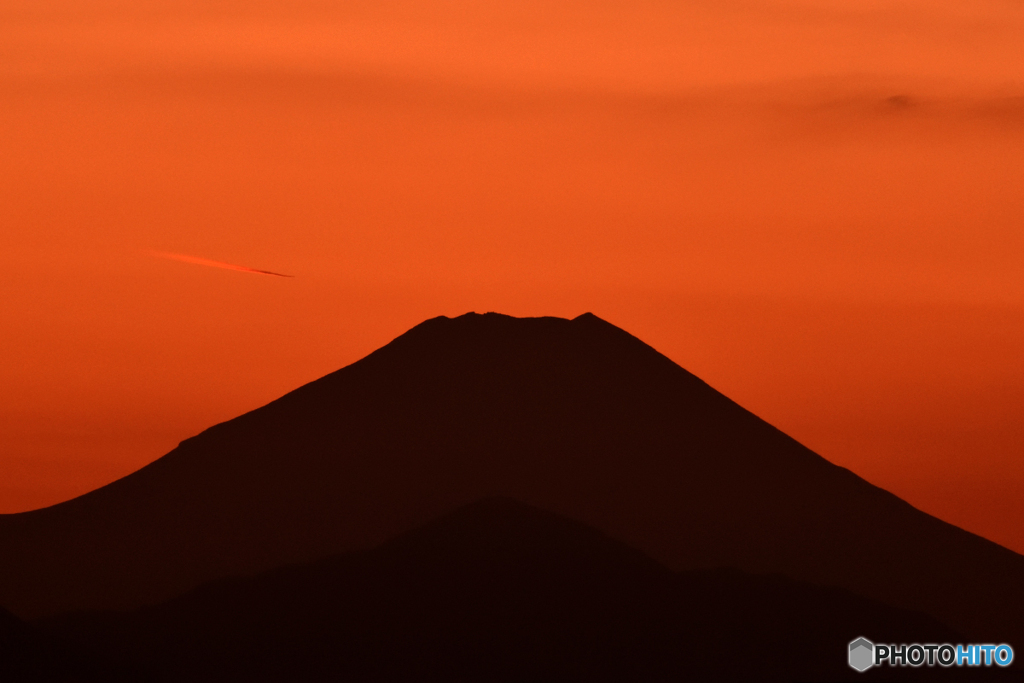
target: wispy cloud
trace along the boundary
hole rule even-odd
[[[150,251],[151,255],[161,258],[192,264],[212,267],[252,274],[264,275],[289,278],[295,276],[269,271],[252,268],[245,266],[223,262],[190,255],[158,251]]]

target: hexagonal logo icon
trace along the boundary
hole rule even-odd
[[[862,672],[873,666],[873,658],[874,644],[863,637],[861,637],[849,643],[849,663],[850,667],[860,672]]]

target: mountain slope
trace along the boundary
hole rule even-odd
[[[113,683],[118,681],[137,682],[137,670],[109,666],[101,660],[68,647],[62,641],[52,637],[35,626],[23,622],[0,607],[0,681],[7,683]]]
[[[798,583],[780,576],[753,576],[727,570],[698,570],[676,574],[639,553],[584,525],[507,500],[488,498],[366,552],[350,553],[249,578],[220,580],[161,605],[128,613],[81,613],[51,620],[47,627],[85,649],[129,661],[163,681],[231,681],[336,680],[355,681],[466,680],[481,681],[860,680],[846,662],[847,643],[863,632],[882,642],[961,642],[963,638],[926,616],[897,609],[836,589]],[[1020,680],[1001,670],[946,671],[887,668],[872,672],[872,678],[903,680],[974,677]]]
[[[723,566],[782,573],[798,579],[838,586],[895,605],[930,613],[971,638],[1024,642],[1024,557],[928,516],[801,446],[627,333],[589,314],[572,320],[470,314],[427,321],[362,360],[252,412],[207,430],[141,471],[80,498],[44,510],[0,517],[0,602],[20,615],[37,616],[78,608],[126,608],[163,600],[210,579],[255,571],[372,545],[483,496],[506,496],[583,521],[639,549],[673,569]]]

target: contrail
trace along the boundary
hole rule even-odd
[[[200,257],[188,255],[157,251],[150,251],[152,255],[162,258],[193,264],[213,267],[247,273],[290,278],[295,276],[275,272],[251,268],[244,266],[217,261]]]

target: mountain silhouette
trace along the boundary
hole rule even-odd
[[[62,638],[56,638],[34,625],[26,623],[0,607],[0,681],[7,683],[113,683],[124,681],[135,683],[137,670],[126,667],[113,666],[104,659],[68,646]]]
[[[928,515],[820,457],[744,409],[639,340],[589,313],[572,320],[470,314],[428,320],[361,360],[240,417],[206,430],[140,471],[79,498],[42,510],[0,517],[0,605],[30,619],[76,609],[128,609],[161,602],[213,579],[251,573],[373,546],[482,497],[506,497],[580,521],[634,547],[673,570],[721,567],[782,574],[797,580],[838,587],[897,607],[927,613],[975,641],[1024,643],[1024,557]]]
[[[499,681],[861,680],[845,661],[851,634],[870,633],[880,642],[963,642],[963,637],[925,615],[894,608],[837,589],[804,584],[776,575],[752,576],[733,570],[693,570],[676,574],[637,551],[582,524],[505,499],[485,499],[368,551],[350,553],[246,578],[218,580],[167,603],[126,613],[80,613],[47,621],[46,628],[83,648],[129,664],[155,681]],[[871,672],[872,680],[980,679],[1022,680],[1002,669],[885,668]]]

